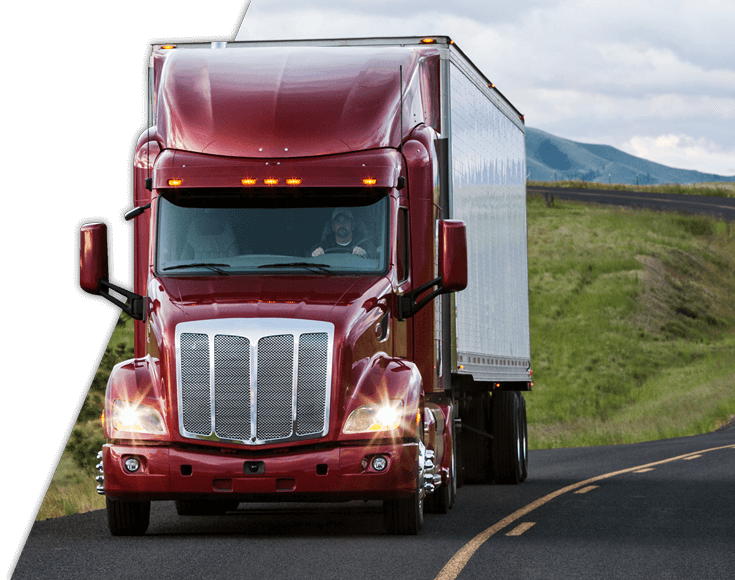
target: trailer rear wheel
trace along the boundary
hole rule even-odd
[[[525,408],[521,395],[511,391],[497,391],[493,394],[491,407],[492,417],[492,460],[493,476],[496,483],[505,484],[517,484],[525,480],[524,467],[527,463],[527,454]]]
[[[527,428],[526,405],[525,399],[521,393],[518,393],[518,397],[521,403],[520,416],[522,427],[521,436],[522,434],[522,477],[521,481],[525,481],[528,475],[528,441]]]
[[[112,500],[106,497],[106,508],[108,520],[108,526],[110,531],[113,536],[137,536],[145,534],[149,525],[151,501],[138,501]]]

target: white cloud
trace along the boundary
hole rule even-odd
[[[728,150],[722,148],[703,137],[696,138],[688,135],[680,134],[662,134],[655,137],[641,136],[634,136],[620,147],[624,152],[672,167],[684,169],[695,169],[699,171],[730,176],[735,176],[735,147]]]

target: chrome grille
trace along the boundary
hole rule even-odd
[[[209,411],[210,391],[209,343],[207,335],[191,333],[182,336],[180,352],[181,368],[182,366],[181,383],[183,408],[184,428],[189,432],[201,435],[211,435],[211,415]]]
[[[237,442],[247,444],[259,444],[275,441],[321,437],[328,432],[332,350],[334,328],[331,323],[284,319],[226,319],[183,323],[177,326],[176,337],[180,432],[184,437]]]
[[[321,411],[325,406],[325,396],[326,392],[323,386],[326,382],[328,337],[325,333],[302,335],[299,342],[299,360],[297,384],[298,398],[297,396],[296,431],[298,435],[307,435],[321,432],[324,428],[324,415]]]
[[[221,438],[240,439],[249,439],[251,435],[250,406],[250,341],[246,338],[237,336],[215,335],[214,340],[214,403],[215,431],[217,436]]]
[[[257,399],[258,412],[257,429],[257,437],[264,440],[286,438],[292,434],[293,416],[293,363],[294,341],[293,336],[280,335],[264,337],[258,343],[258,360]]]

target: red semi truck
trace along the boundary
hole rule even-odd
[[[134,224],[134,291],[108,282],[106,225],[89,223],[81,228],[80,284],[84,290],[111,300],[134,318],[134,358],[115,365],[107,387],[104,414],[106,443],[99,456],[98,491],[106,496],[109,529],[113,535],[140,535],[148,528],[151,501],[174,500],[179,515],[216,514],[235,509],[240,502],[382,500],[385,526],[390,533],[416,534],[422,526],[425,512],[447,513],[462,482],[521,483],[527,476],[526,410],[521,391],[531,390],[525,206],[525,131],[523,117],[448,37],[207,43],[152,46],[149,71],[149,128],[140,136],[134,156],[134,206],[125,216]]]

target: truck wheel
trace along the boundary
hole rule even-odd
[[[521,393],[518,393],[518,397],[520,401],[520,419],[522,427],[521,429],[522,443],[522,477],[521,481],[525,481],[528,475],[528,441],[527,428],[526,405],[525,399]]]
[[[449,481],[446,483],[442,483],[438,489],[426,498],[426,511],[435,514],[446,514],[453,505],[456,494],[456,471],[454,457],[453,455],[450,470]]]
[[[440,487],[432,494],[427,497],[425,506],[428,513],[445,514],[452,508],[456,497],[457,483],[456,452],[456,439],[452,436],[452,452],[449,475],[449,479],[447,483],[442,483]]]
[[[109,530],[113,536],[136,536],[143,535],[146,531],[149,525],[151,501],[138,501],[112,500],[106,497],[106,507]]]
[[[184,516],[224,515],[226,512],[236,510],[239,504],[238,500],[175,500],[177,515]]]
[[[495,483],[506,484],[516,484],[523,481],[523,472],[525,439],[521,416],[521,406],[520,398],[513,391],[496,391],[492,398],[492,464]]]
[[[423,479],[419,474],[423,472],[420,468],[417,472],[417,489],[410,497],[387,500],[383,501],[383,521],[385,529],[391,534],[402,535],[417,535],[424,523],[424,501],[425,493],[423,490]]]

